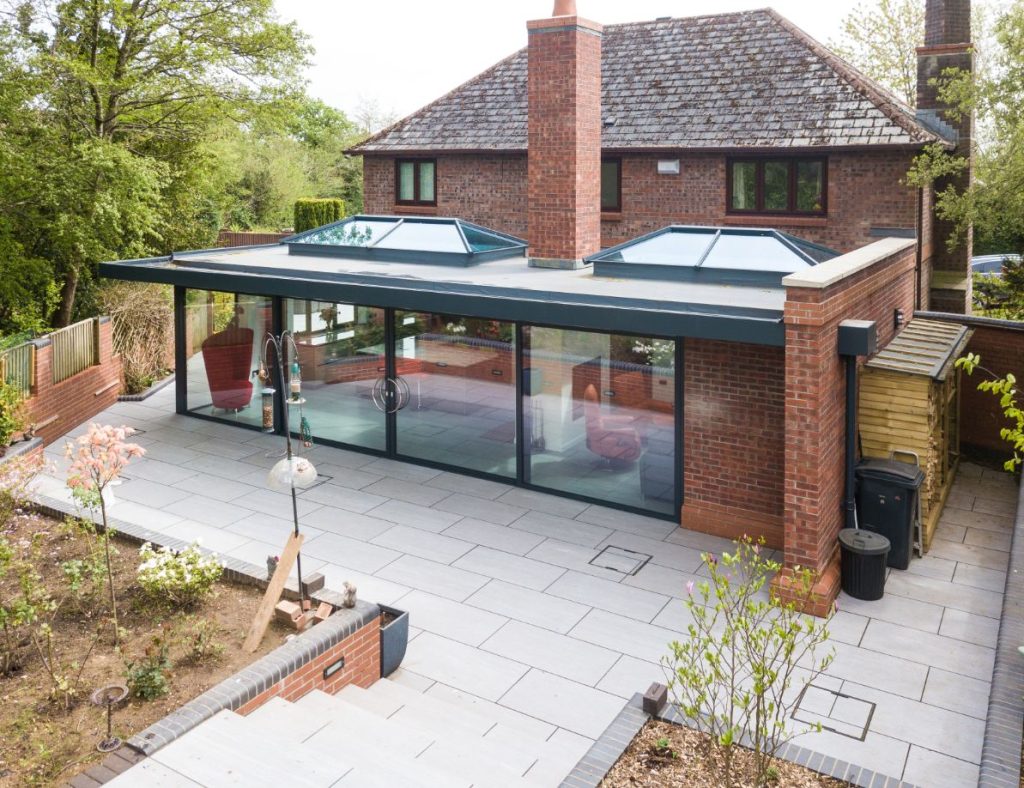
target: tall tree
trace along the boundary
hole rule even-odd
[[[916,105],[917,59],[916,50],[924,42],[925,22],[925,9],[923,0],[875,0],[871,3],[859,5],[842,20],[840,39],[830,42],[831,49],[912,107]]]
[[[48,223],[36,227],[35,248],[53,265],[62,290],[53,322],[61,326],[72,320],[80,284],[99,260],[160,249],[167,219],[165,199],[170,193],[180,200],[191,194],[197,173],[192,161],[209,127],[227,117],[242,123],[296,95],[309,50],[304,35],[292,25],[278,22],[270,0],[0,0],[19,50],[16,55],[39,78],[27,109],[32,107],[48,149],[41,155],[43,204],[49,209]]]

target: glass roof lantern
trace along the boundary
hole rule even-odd
[[[671,226],[603,251],[586,259],[594,266],[594,275],[618,278],[647,279],[714,283],[780,286],[783,277],[837,257],[838,253],[823,246],[775,230],[761,229]]]
[[[456,219],[424,217],[397,217],[357,215],[344,220],[289,237],[282,242],[289,247],[289,254],[311,255],[387,262],[420,263],[439,265],[470,266],[483,261],[525,256],[527,245],[522,239]]]

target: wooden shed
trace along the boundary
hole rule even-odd
[[[929,549],[936,525],[952,484],[959,459],[959,408],[960,372],[955,366],[971,335],[971,330],[961,325],[915,318],[883,349],[865,363],[860,379],[859,426],[862,456],[874,458],[888,458],[895,453],[895,459],[911,462],[916,455],[925,474],[921,497],[922,513],[922,541],[925,550]]]

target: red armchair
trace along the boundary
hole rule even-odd
[[[588,384],[584,394],[584,411],[586,434],[586,445],[589,450],[610,462],[624,464],[635,462],[642,455],[642,442],[638,432],[633,425],[635,420],[630,417],[618,417],[602,415],[597,392],[593,384]]]
[[[247,328],[229,328],[208,337],[202,344],[203,358],[213,407],[236,411],[248,406],[252,398],[253,386],[251,380],[254,331]]]

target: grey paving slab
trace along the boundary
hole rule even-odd
[[[522,744],[524,734],[535,742],[550,742],[558,733],[560,729],[550,723],[537,719],[439,682],[434,682],[425,690],[424,694],[461,708],[468,709],[472,714],[496,722],[485,738],[506,742],[510,745]],[[573,740],[569,739],[565,741],[568,745]],[[563,740],[562,736],[555,741]]]
[[[385,497],[425,506],[431,506],[451,494],[444,490],[418,483],[394,478],[386,477],[363,488],[364,491]]]
[[[450,536],[480,545],[523,556],[542,542],[545,537],[469,518],[463,518],[443,531],[446,536]]]
[[[571,518],[575,517],[587,508],[588,504],[532,490],[520,488],[511,488],[496,499],[500,502],[527,509],[531,509],[547,514]]]
[[[628,656],[622,655],[615,664],[601,679],[597,684],[597,688],[629,700],[636,692],[646,692],[647,688],[654,682],[665,684],[667,680],[665,669],[659,665]]]
[[[932,667],[929,672],[922,700],[926,703],[983,720],[986,716],[991,686],[990,682],[970,678],[960,673],[955,673]]]
[[[460,493],[452,493],[434,505],[434,509],[501,525],[508,525],[525,514],[527,510],[520,507]]]
[[[929,788],[961,788],[978,785],[979,766],[930,749],[926,749],[915,745],[910,748],[903,777],[906,782]]]
[[[616,531],[607,537],[601,546],[612,545],[652,556],[650,563],[690,573],[696,573],[704,563],[701,550],[628,532]]]
[[[230,506],[243,507],[249,510],[284,518],[293,518],[293,501],[290,493],[273,491],[268,489],[262,489],[248,494],[234,500]],[[320,503],[306,498],[302,495],[297,495],[295,502],[299,517],[304,517],[321,507]]]
[[[549,720],[560,727],[589,738],[597,738],[616,716],[622,705],[621,698],[538,670],[532,669],[501,698],[500,704],[541,719]]]
[[[187,519],[219,527],[223,527],[242,519],[252,513],[252,509],[233,504],[195,495],[190,496],[163,507],[163,511]]]
[[[844,762],[855,763],[859,767],[872,770],[881,775],[902,775],[910,744],[870,730],[863,742],[849,737],[827,731],[802,734],[793,739],[793,743],[813,751]],[[878,788],[882,788],[884,782],[878,782]]]
[[[912,561],[906,570],[907,574],[914,574],[948,582],[951,581],[957,565],[955,561],[939,558],[928,554],[924,559]]]
[[[938,633],[944,608],[940,605],[890,593],[885,594],[882,599],[869,602],[857,599],[841,592],[838,598],[839,609],[860,615],[931,633]]]
[[[250,540],[251,537],[232,532],[213,526],[188,520],[183,520],[174,524],[174,537],[190,543],[196,542],[205,549],[222,553],[226,553]]]
[[[940,522],[934,533],[934,538],[957,543],[963,543],[967,530],[967,526],[953,524],[948,522]]]
[[[174,484],[174,488],[186,494],[191,493],[201,495],[221,501],[230,502],[243,496],[255,492],[258,488],[248,484],[203,474],[197,474]]]
[[[994,515],[990,513],[980,512],[962,508],[947,504],[940,519],[940,523],[950,523],[964,526],[1001,532],[1011,532],[1013,525],[1013,518],[1009,515]]]
[[[667,596],[681,598],[687,596],[687,582],[699,582],[700,578],[698,575],[670,568],[649,562],[634,575],[625,576],[622,580],[622,584],[658,593]]]
[[[984,589],[1002,594],[1006,583],[1006,571],[986,568],[958,562],[953,578],[953,583]]]
[[[312,526],[320,531],[328,532],[364,541],[368,541],[394,526],[392,522],[329,506],[325,506],[301,518],[304,528]]]
[[[493,481],[471,477],[449,472],[443,472],[423,483],[427,485],[451,492],[457,492],[472,495],[479,498],[496,499],[510,490],[514,489],[511,485]]]
[[[189,497],[191,493],[166,484],[138,478],[130,478],[113,487],[115,497],[123,500],[132,501],[156,508],[160,508],[182,500]]]
[[[995,648],[999,629],[999,621],[994,619],[949,608],[946,607],[939,633],[944,636],[954,638],[990,648]]]
[[[534,511],[529,511],[511,523],[512,528],[592,548],[601,544],[612,533],[609,529],[571,519]]]
[[[329,483],[313,487],[300,493],[300,497],[303,501],[359,513],[365,513],[387,502],[387,497],[373,494],[365,490],[356,490]]]
[[[562,568],[525,557],[482,546],[477,546],[455,561],[453,565],[485,576],[539,591],[547,588],[567,571]]]
[[[1000,618],[1002,605],[1002,594],[995,592],[937,580],[907,573],[892,573],[886,583],[886,594],[894,594],[992,618]]]
[[[164,510],[157,509],[129,501],[120,501],[108,510],[116,517],[123,520],[148,527],[156,531],[167,532],[177,523],[185,519],[183,516]]]
[[[396,525],[371,540],[373,544],[379,545],[412,555],[446,564],[450,564],[476,548],[469,542],[403,525]]]
[[[485,584],[489,578],[478,574],[413,556],[404,555],[377,572],[375,576],[458,601],[463,601]]]
[[[996,500],[984,497],[978,497],[975,502],[973,509],[976,512],[1004,517],[1013,517],[1016,511],[1016,503],[1011,497],[1001,500]]]
[[[181,430],[176,427],[167,426],[148,431],[145,436],[148,441],[155,441],[168,447],[173,447],[186,448],[192,445],[206,441],[207,439],[203,434]],[[162,453],[167,453],[166,448]]]
[[[330,484],[355,490],[362,489],[384,478],[379,474],[370,473],[341,465],[325,463],[314,463],[319,475],[330,478]]]
[[[608,528],[612,530],[627,531],[654,538],[663,539],[678,528],[678,522],[670,521],[622,511],[598,505],[591,505],[576,517],[580,521]]]
[[[130,475],[134,478],[152,481],[171,486],[175,483],[194,476],[198,471],[192,468],[182,466],[148,457],[144,457],[132,462]]]
[[[294,528],[293,522],[287,519],[260,513],[254,513],[242,519],[225,527],[225,531],[240,535],[250,539],[255,539],[265,542],[284,545]],[[302,532],[307,540],[314,538],[322,534],[322,530],[309,525],[307,519],[303,518],[300,522]]]
[[[860,644],[870,619],[866,616],[860,615],[845,610],[841,610],[833,615],[828,625],[831,640],[854,645]]]
[[[331,533],[323,533],[315,537],[306,540],[302,549],[304,554],[321,559],[325,562],[347,567],[369,574],[374,573],[400,558],[403,554],[398,551]]]
[[[409,587],[328,562],[318,567],[317,571],[324,575],[326,587],[333,589],[342,589],[345,582],[349,582],[355,585],[357,589],[357,598],[381,604],[394,605],[411,590]]]
[[[389,500],[385,503],[371,510],[368,514],[373,517],[434,532],[440,532],[461,519],[460,515],[405,502]]]
[[[551,596],[513,583],[493,579],[467,599],[466,603],[513,619],[549,629],[556,632],[566,633],[576,625],[591,608],[585,605]]]
[[[239,546],[228,551],[227,555],[251,564],[257,567],[265,566],[267,557],[280,555],[285,543],[269,543],[256,540],[248,540]],[[316,558],[303,552],[302,557],[302,567],[304,575],[313,572],[319,571],[325,562],[321,559]],[[290,573],[291,578],[297,578],[297,565]]]
[[[416,622],[417,627],[437,635],[451,639],[467,645],[478,646],[497,632],[508,622],[508,618],[475,607],[421,591],[414,590],[399,599],[396,604],[401,609],[410,612],[410,620]],[[513,654],[501,654],[513,658]]]
[[[569,570],[547,588],[547,593],[641,621],[650,622],[665,606],[669,600],[667,596]]]
[[[480,645],[483,650],[498,654],[530,666],[593,687],[616,662],[621,655],[617,652],[535,626],[517,621],[510,621]]]
[[[608,579],[617,582],[623,578],[619,572],[589,563],[599,554],[600,550],[596,548],[589,548],[555,539],[547,538],[539,545],[527,553],[527,557],[587,574]]]
[[[425,631],[409,645],[402,668],[491,701],[496,701],[512,688],[518,680],[526,674],[528,667],[508,659],[430,633]]]
[[[676,527],[665,537],[665,541],[686,546],[702,552],[708,552],[718,554],[732,549],[733,543],[728,539],[696,531],[688,530],[680,527]]]
[[[207,438],[198,442],[186,445],[189,449],[222,458],[243,460],[254,453],[255,447],[244,443],[239,443],[229,440],[214,438]],[[199,433],[192,433],[198,436]]]
[[[379,458],[373,459],[364,465],[360,466],[360,469],[370,473],[378,473],[384,476],[413,482],[422,483],[441,475],[439,470],[388,459]]]
[[[641,622],[634,619],[595,609],[586,615],[570,632],[573,637],[653,663],[660,663],[661,658],[669,653],[669,644],[680,638],[680,634],[670,629]],[[922,675],[921,685],[925,680]]]
[[[959,544],[942,540],[935,540],[932,544],[931,553],[938,557],[989,569],[1005,570],[1008,563],[1008,554],[1004,551],[990,549],[973,545]]]
[[[927,665],[860,647],[839,642],[835,642],[830,645],[836,655],[827,673],[831,677],[857,682],[864,682],[868,676],[873,686],[892,694],[916,700],[920,698],[923,692],[928,672]]]
[[[965,544],[978,546],[1007,552],[1011,549],[1012,534],[972,527],[966,528],[964,540]]]

